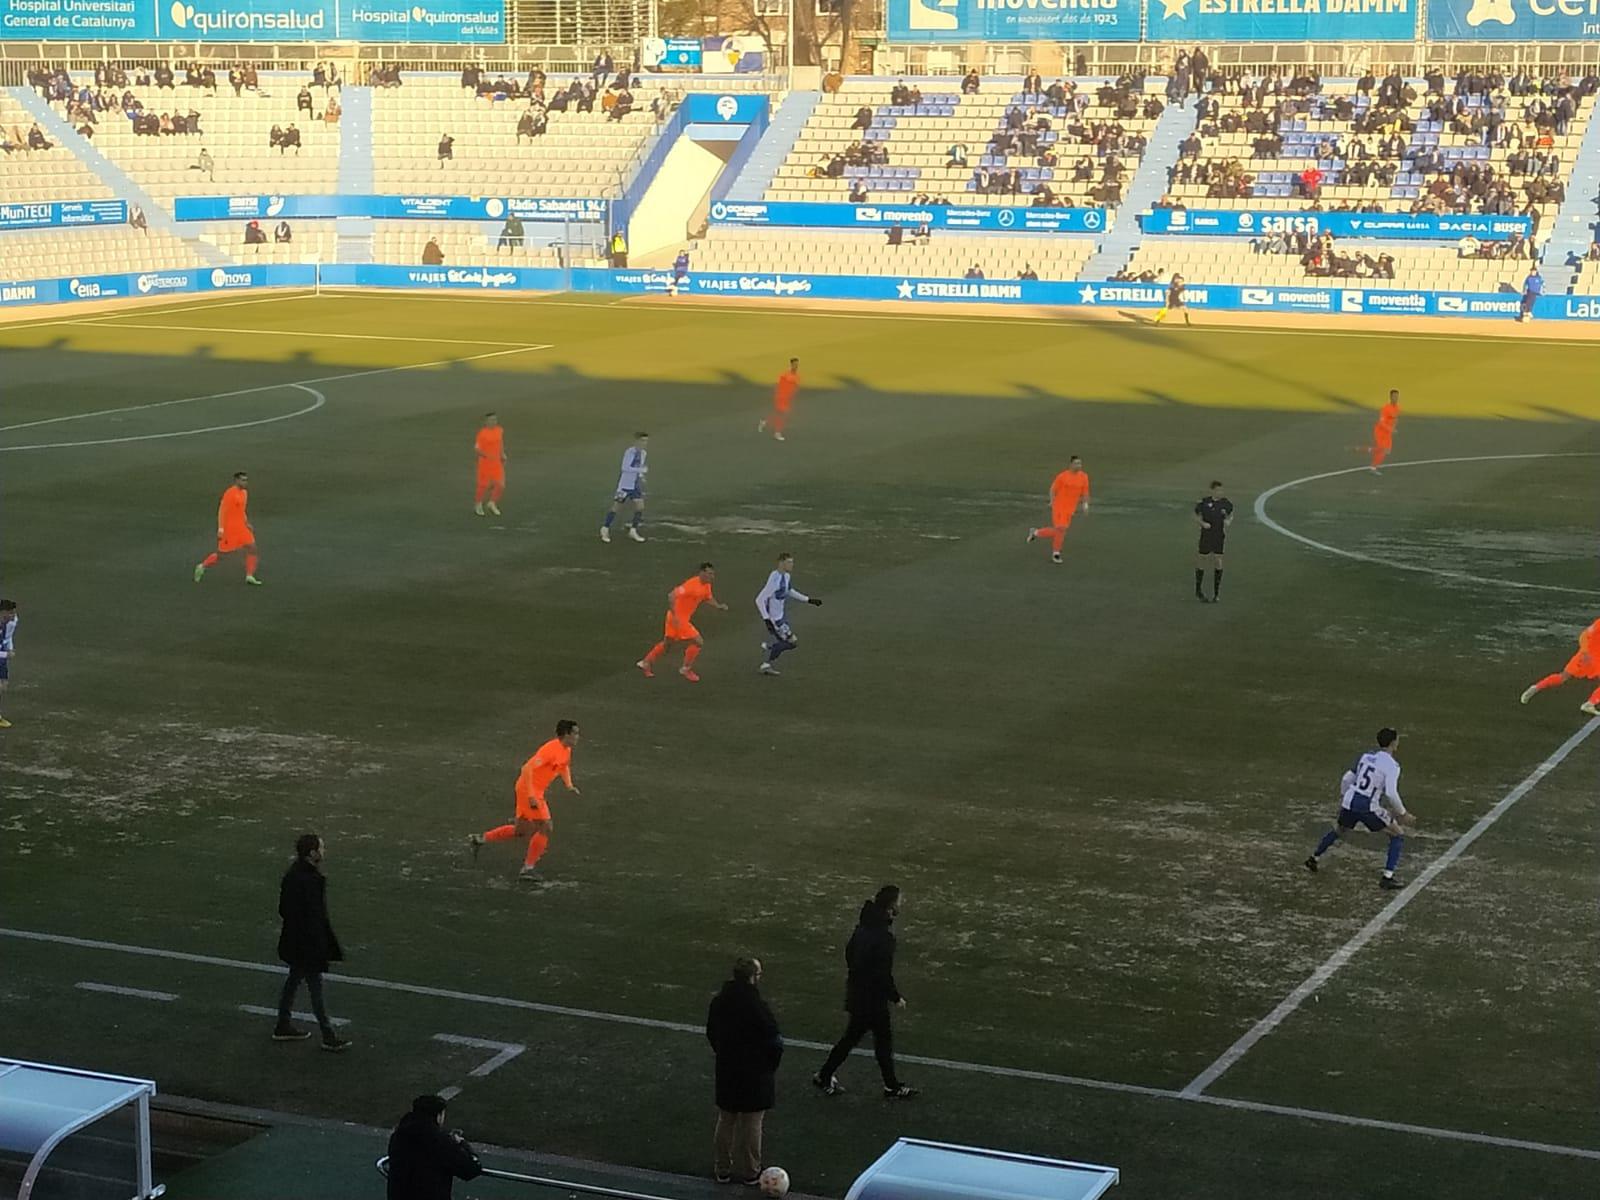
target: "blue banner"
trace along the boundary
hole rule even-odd
[[[143,0],[0,0],[0,40],[105,40],[202,43],[345,41],[456,44],[496,44],[505,42],[504,0],[327,0]]]
[[[1414,0],[1147,0],[1147,40],[1192,43],[1240,42],[1350,42],[1411,41],[1417,32]],[[1514,0],[1491,0],[1511,4]]]
[[[269,287],[312,287],[316,280],[316,269],[313,265],[289,264],[200,268],[11,282],[0,282],[0,307],[18,305],[135,297],[156,297],[201,292],[245,290]]]
[[[1600,40],[1600,0],[1429,0],[1426,25],[1427,39],[1444,42],[1457,41],[1575,42]]]
[[[790,202],[743,202],[723,201],[712,204],[709,214],[711,224],[854,228],[883,228],[899,224],[909,230],[926,223],[933,230],[1091,233],[1105,232],[1109,215],[1104,208],[1066,208],[1015,206],[909,205]]]
[[[245,219],[308,219],[358,216],[390,219],[501,220],[511,214],[525,220],[570,219],[588,221],[605,220],[610,202],[596,198],[539,197],[541,198],[324,194],[308,195],[204,196],[176,197],[173,203],[176,221]]]
[[[887,38],[890,42],[929,43],[947,42],[1132,41],[1139,40],[1140,0],[887,0],[886,18]]]
[[[417,266],[393,264],[338,264],[321,267],[321,281],[330,286],[374,287],[412,289],[438,289],[506,292],[529,291],[560,291],[566,286],[566,272],[556,268]]]
[[[0,230],[11,230],[105,224],[124,224],[128,218],[128,209],[125,200],[93,200],[85,201],[18,203],[0,202]]]
[[[748,125],[769,112],[769,100],[768,96],[748,93],[719,95],[711,92],[692,92],[686,94],[680,107],[686,121],[692,122]]]
[[[1532,219],[1527,217],[1468,214],[1457,215],[1284,211],[1178,209],[1157,208],[1142,216],[1141,225],[1145,233],[1160,234],[1251,237],[1284,232],[1331,233],[1339,237],[1454,241],[1469,234],[1481,240],[1507,240],[1515,233],[1532,236]]]

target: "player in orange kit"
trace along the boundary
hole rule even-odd
[[[572,781],[571,768],[572,750],[580,739],[579,725],[574,720],[561,720],[556,724],[555,737],[543,744],[523,766],[517,780],[515,821],[469,837],[474,859],[484,844],[527,837],[529,842],[519,881],[534,883],[539,882],[537,864],[547,848],[553,825],[545,794],[549,786],[559,776],[573,796],[582,794]]]
[[[475,436],[476,470],[475,512],[480,516],[485,515],[485,510],[496,516],[502,515],[496,503],[503,495],[505,483],[504,431],[496,414],[491,412],[485,415],[482,426]]]
[[[712,587],[716,570],[711,562],[703,562],[697,573],[669,592],[669,607],[666,614],[663,638],[636,664],[647,678],[653,677],[653,663],[676,641],[687,642],[679,672],[689,682],[699,682],[699,676],[692,668],[704,645],[702,636],[692,622],[693,615],[701,602],[708,602],[718,609],[727,612],[728,606],[716,600]]]
[[[220,555],[243,549],[245,556],[246,584],[259,587],[262,582],[255,574],[259,562],[253,529],[247,517],[248,477],[246,472],[235,472],[231,486],[223,493],[218,511],[217,550],[195,566],[193,578],[197,584],[202,580],[207,569],[218,564]]]
[[[1373,444],[1371,448],[1371,470],[1377,474],[1381,465],[1392,451],[1395,427],[1400,413],[1399,393],[1398,389],[1390,389],[1388,402],[1383,406],[1373,430]]]
[[[1562,671],[1545,677],[1526,689],[1520,697],[1521,703],[1526,704],[1540,691],[1559,686],[1571,678],[1577,678],[1600,681],[1600,618],[1579,634],[1579,650],[1568,662]],[[1580,706],[1580,711],[1590,715],[1600,716],[1600,686],[1596,686],[1586,702]]]
[[[1080,504],[1084,512],[1088,512],[1090,500],[1090,485],[1080,457],[1072,455],[1068,467],[1057,475],[1052,482],[1049,495],[1052,515],[1050,526],[1030,529],[1027,538],[1029,543],[1039,538],[1050,537],[1052,544],[1052,561],[1058,564],[1063,561],[1061,552],[1065,535]]]
[[[785,441],[784,430],[793,399],[799,387],[798,358],[790,358],[788,370],[781,374],[776,385],[773,398],[773,410],[769,417],[762,420],[758,426],[758,432],[765,432],[770,423],[774,431],[774,440]]]

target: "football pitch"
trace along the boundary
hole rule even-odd
[[[900,1134],[1116,1164],[1125,1198],[1581,1196],[1600,1172],[1595,801],[1600,749],[1581,680],[1518,706],[1521,689],[1564,664],[1600,603],[1594,551],[1600,457],[1596,343],[701,307],[663,302],[307,296],[148,308],[0,327],[0,589],[22,605],[0,765],[0,1054],[145,1076],[178,1095],[385,1125],[420,1091],[460,1087],[451,1118],[480,1140],[687,1174],[708,1172],[711,1102],[704,1006],[738,952],[758,953],[788,1045],[766,1147],[802,1192],[835,1195]],[[357,1048],[341,1057],[268,1040],[275,976],[276,880],[303,829],[326,837],[331,911],[346,952],[328,999]],[[897,1046],[919,1099],[886,1104],[870,1057],[846,1064],[846,1095],[825,1099],[806,1084],[842,1023],[842,946],[862,900],[886,881],[902,885]],[[1418,817],[1394,895],[1378,890],[1379,839],[1351,837],[1313,877],[1300,864],[1333,814],[1338,776],[1383,724],[1401,729],[1402,793]],[[518,888],[519,850],[489,845],[474,863],[464,838],[509,818],[516,770],[563,717],[581,721],[574,798],[557,787],[545,889]],[[666,593],[709,558],[726,613],[701,609],[701,683],[633,666],[659,635]],[[233,471],[248,470],[264,588],[245,588],[235,560],[191,582]],[[762,678],[754,597],[779,550],[796,554],[794,583],[826,603],[791,611],[800,646]],[[1217,477],[1236,505],[1220,605],[1193,600],[1194,504]],[[646,544],[596,536],[634,430],[651,435]],[[1045,488],[1075,452],[1094,483],[1058,567],[1025,533],[1046,518]],[[488,410],[501,414],[510,462],[502,519],[472,514],[473,433]],[[756,434],[775,375],[799,355],[803,384],[785,444]],[[1404,393],[1393,466],[1374,476],[1363,465],[1372,416],[1391,386]]]

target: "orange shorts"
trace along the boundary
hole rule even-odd
[[[516,807],[516,816],[519,820],[542,821],[551,821],[551,814],[544,796],[540,795],[526,801],[519,797]]]
[[[692,640],[701,637],[700,633],[691,621],[681,619],[670,613],[664,622],[664,638],[668,640]]]
[[[480,484],[505,481],[505,472],[504,463],[480,458],[477,464],[477,479]]]
[[[1062,511],[1060,510],[1052,510],[1051,522],[1053,527],[1060,528],[1064,530],[1070,527],[1074,514],[1073,510]]]
[[[247,530],[225,530],[218,538],[217,548],[219,553],[228,553],[254,545],[253,535]]]
[[[1589,679],[1600,678],[1600,661],[1585,651],[1580,651],[1569,660],[1564,669],[1565,673],[1570,676]]]
[[[1385,432],[1383,429],[1374,429],[1374,443],[1375,447],[1387,449],[1391,449],[1393,442],[1393,432]]]

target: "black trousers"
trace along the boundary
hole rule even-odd
[[[875,1056],[886,1088],[897,1089],[900,1085],[894,1066],[891,1010],[887,1006],[864,1013],[851,1012],[846,1030],[833,1048],[818,1074],[824,1081],[833,1075],[864,1036],[870,1032],[873,1038]]]
[[[277,1022],[280,1030],[289,1028],[292,1024],[292,1012],[294,1001],[303,980],[305,984],[311,1001],[313,1011],[321,1030],[324,1040],[331,1040],[336,1034],[326,1011],[322,983],[322,973],[290,966],[280,996]]]

